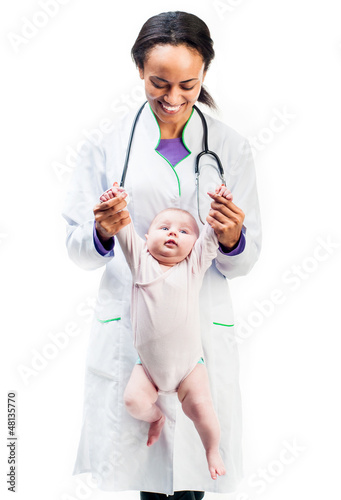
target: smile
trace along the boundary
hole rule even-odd
[[[166,113],[173,114],[177,113],[180,109],[185,103],[175,106],[166,105],[166,104],[160,101],[158,101],[160,104],[162,108]]]

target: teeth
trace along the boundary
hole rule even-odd
[[[181,105],[173,107],[170,106],[166,106],[166,105],[162,103],[162,106],[168,111],[176,111],[180,109]]]

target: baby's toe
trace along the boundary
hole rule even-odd
[[[217,473],[220,477],[221,476],[226,474],[226,469],[223,467],[219,468],[217,468]]]

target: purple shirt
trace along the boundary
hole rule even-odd
[[[95,223],[94,221],[93,234],[93,238],[95,247],[98,253],[103,256],[114,256],[114,252],[113,250],[115,242],[114,237],[110,238],[107,242],[102,243],[97,232]]]
[[[184,145],[180,136],[179,138],[167,139],[161,139],[157,148],[157,151],[163,156],[174,166],[182,160],[189,155],[189,152]]]
[[[181,138],[175,138],[173,139],[161,139],[157,148],[157,151],[174,166],[190,154],[184,145]],[[99,238],[94,223],[94,229],[93,234],[95,249],[103,256],[113,256],[114,252],[113,250],[115,242],[113,237],[106,242],[101,242]],[[239,241],[233,250],[229,252],[221,245],[219,243],[219,252],[233,256],[242,253],[245,247],[245,242],[244,229],[243,227]]]

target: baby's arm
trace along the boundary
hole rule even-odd
[[[139,264],[139,259],[141,250],[143,246],[143,239],[138,236],[135,230],[132,221],[129,224],[119,230],[116,236],[119,242],[128,264],[132,272]],[[125,192],[124,188],[119,187],[118,183],[114,182],[113,186],[102,194],[100,197],[100,201],[103,203],[120,195]],[[125,199],[128,204],[128,195]]]

